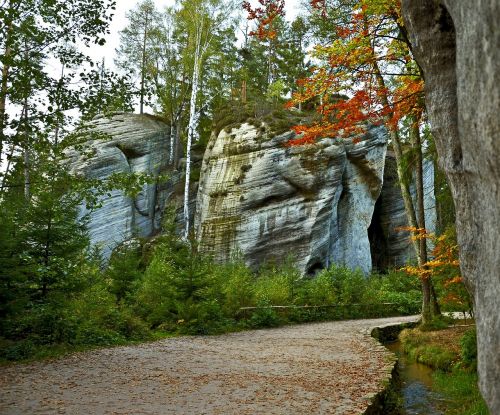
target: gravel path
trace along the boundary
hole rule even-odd
[[[113,414],[117,415],[158,414],[360,414],[367,408],[371,396],[380,391],[383,379],[388,379],[392,355],[368,334],[371,328],[406,321],[413,321],[416,317],[400,317],[371,320],[359,320],[319,323],[204,337],[179,337],[136,346],[111,348],[79,353],[57,360],[1,368],[0,381],[0,414]]]

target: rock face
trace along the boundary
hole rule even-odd
[[[290,255],[301,270],[311,274],[334,261],[369,272],[372,265],[368,232],[375,204],[382,188],[386,143],[385,129],[375,126],[356,144],[325,138],[314,144],[297,147],[285,147],[285,142],[291,138],[291,132],[270,138],[255,126],[244,124],[239,128],[212,137],[205,155],[198,194],[195,232],[203,250],[214,255],[219,260],[225,260],[240,251],[249,265],[256,266],[265,261],[280,260]]]
[[[133,114],[117,114],[111,117],[95,119],[90,126],[89,132],[93,134],[105,134],[106,137],[90,141],[86,153],[90,152],[90,157],[76,152],[70,153],[72,169],[75,173],[91,178],[105,179],[114,173],[147,173],[155,176],[166,170],[169,151],[169,126],[153,117]],[[118,244],[135,236],[149,236],[158,231],[165,202],[173,192],[175,184],[180,178],[178,174],[172,176],[169,182],[161,184],[146,184],[136,198],[129,197],[119,190],[111,191],[111,197],[102,197],[102,206],[90,214],[89,231],[92,244],[100,247],[104,258],[109,258],[111,252]]]
[[[238,128],[212,137],[205,154],[197,198],[192,200],[190,210],[195,216],[195,231],[202,250],[223,262],[240,252],[249,265],[256,268],[263,262],[284,259],[289,255],[302,272],[312,274],[332,263],[342,264],[369,273],[373,265],[380,269],[403,265],[414,256],[406,233],[397,231],[398,227],[406,225],[405,213],[391,157],[386,158],[386,136],[384,127],[371,127],[365,135],[353,140],[323,139],[315,144],[297,147],[284,146],[294,133],[271,136],[267,128],[245,124]],[[92,244],[100,247],[104,257],[108,259],[113,249],[122,243],[135,237],[148,237],[160,232],[163,213],[167,203],[178,208],[176,220],[182,229],[183,174],[168,167],[169,142],[168,125],[152,117],[129,114],[120,114],[94,120],[89,129],[95,134],[105,133],[107,137],[89,141],[86,155],[71,153],[73,172],[102,180],[115,173],[148,173],[154,176],[168,171],[169,181],[145,185],[134,199],[117,190],[102,199],[102,207],[90,213],[89,231]],[[433,196],[432,163],[426,170],[426,194]],[[435,214],[433,197],[427,199],[428,212]],[[433,219],[427,222],[433,230]]]
[[[406,264],[415,257],[415,252],[409,241],[409,232],[399,229],[408,225],[404,204],[401,194],[396,168],[396,162],[392,151],[388,151],[386,156],[383,187],[379,198],[376,203],[372,221],[368,230],[371,246],[371,252],[374,267],[380,270],[396,267],[400,267]],[[423,170],[424,192],[424,200],[426,229],[430,232],[434,232],[436,228],[437,216],[434,189],[434,163],[430,160],[424,160]],[[410,190],[416,206],[416,187],[411,183]],[[431,244],[427,248],[432,249]]]
[[[500,312],[500,240],[499,236],[500,212],[500,142],[498,138],[500,129],[500,25],[500,2],[496,0],[471,0],[467,1],[439,0],[403,0],[403,10],[415,57],[424,71],[426,86],[426,101],[440,162],[448,177],[455,202],[457,230],[462,271],[474,295],[478,338],[478,366],[481,390],[492,413],[500,414]]]
[[[346,161],[342,177],[341,195],[336,211],[335,226],[330,229],[330,236],[332,243],[329,249],[331,262],[345,265],[352,269],[359,268],[365,273],[369,273],[372,268],[372,262],[370,242],[368,235],[368,229],[372,221],[375,204],[380,195],[382,188],[387,147],[386,140],[386,132],[384,128],[372,128],[360,143],[353,144],[351,140],[343,144],[346,157]]]

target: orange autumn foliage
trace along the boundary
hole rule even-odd
[[[312,71],[311,76],[300,81],[301,88],[293,96],[289,106],[321,97],[322,104],[316,107],[321,119],[310,125],[300,125],[293,129],[302,136],[291,141],[289,145],[299,145],[313,142],[320,137],[344,136],[349,137],[364,132],[368,123],[377,124],[384,123],[388,128],[397,129],[400,121],[409,116],[420,119],[423,111],[423,81],[418,67],[412,57],[403,29],[399,0],[359,0],[352,3],[349,8],[345,7],[343,19],[337,19],[334,38],[330,44],[316,45],[311,55],[319,63]],[[246,5],[250,17],[259,20],[258,37],[271,33],[269,28],[277,10],[282,11],[284,6],[284,0],[259,0],[263,7],[253,10]],[[336,12],[335,2],[330,4],[324,0],[311,0],[310,4],[325,20]],[[347,99],[336,99],[340,94],[347,95]]]
[[[408,274],[423,279],[431,278],[442,292],[442,302],[455,307],[471,309],[471,301],[460,272],[460,265],[458,257],[458,246],[455,242],[453,233],[449,231],[438,237],[431,233],[428,233],[425,229],[408,227],[403,227],[399,230],[405,230],[411,232],[413,240],[428,239],[433,243],[432,258],[420,267],[416,266],[406,266],[401,269]]]
[[[248,20],[257,20],[257,30],[250,32],[250,35],[257,36],[260,40],[275,39],[277,34],[273,27],[273,21],[279,16],[284,16],[284,12],[285,0],[258,0],[261,6],[261,7],[252,8],[250,2],[246,1],[243,2],[243,9],[248,12]]]

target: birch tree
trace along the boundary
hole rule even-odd
[[[191,91],[189,105],[189,115],[187,127],[186,161],[183,211],[184,227],[183,237],[187,240],[189,235],[190,223],[189,196],[190,192],[191,156],[192,145],[199,139],[199,122],[202,107],[199,102],[199,94],[203,71],[203,66],[207,58],[207,54],[214,41],[216,33],[224,28],[224,24],[230,23],[231,11],[234,6],[229,2],[221,0],[185,0],[180,3],[181,7],[179,11],[178,18],[183,22],[188,38],[188,46],[185,51],[185,60],[192,60]]]

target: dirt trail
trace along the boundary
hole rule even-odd
[[[112,414],[116,415],[159,414],[361,414],[366,408],[370,398],[381,389],[382,380],[386,378],[391,354],[367,334],[372,327],[416,319],[412,317],[373,319],[310,324],[205,337],[179,337],[136,346],[111,348],[81,353],[57,360],[2,368],[0,376],[0,414]]]

